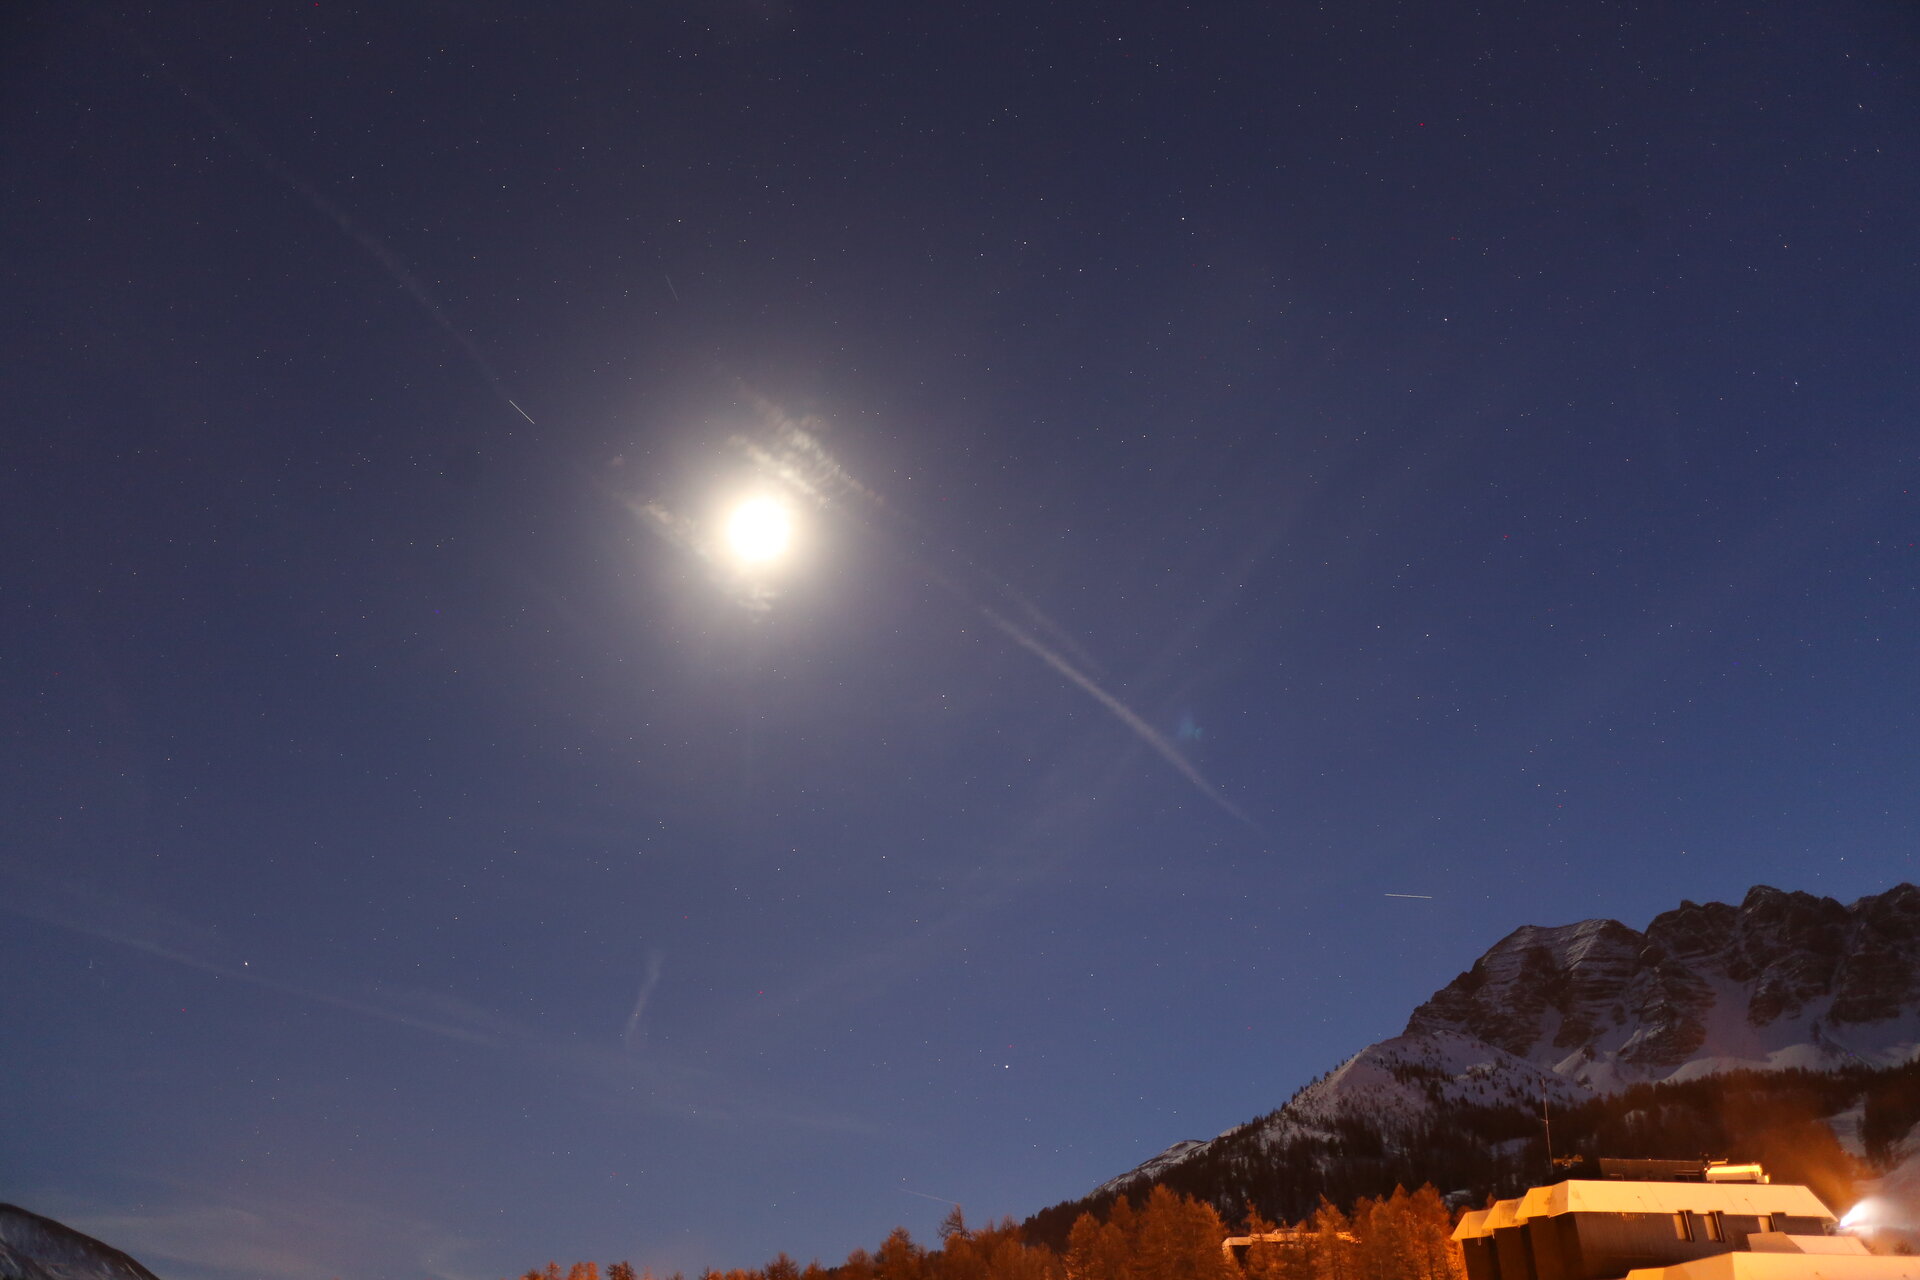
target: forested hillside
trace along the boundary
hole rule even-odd
[[[1241,1126],[1153,1176],[1042,1210],[1026,1221],[1029,1239],[1062,1248],[1074,1223],[1088,1209],[1104,1214],[1122,1193],[1137,1201],[1149,1185],[1163,1185],[1213,1207],[1230,1222],[1239,1223],[1248,1207],[1274,1221],[1301,1221],[1324,1199],[1341,1206],[1390,1194],[1394,1187],[1431,1183],[1464,1204],[1517,1194],[1530,1185],[1580,1172],[1582,1163],[1599,1156],[1758,1159],[1781,1181],[1804,1182],[1837,1208],[1852,1202],[1854,1181],[1884,1169],[1893,1145],[1920,1117],[1920,1063],[1885,1069],[1851,1068],[1836,1071],[1732,1072],[1683,1082],[1638,1085],[1566,1107],[1510,1102],[1494,1106],[1443,1104],[1441,1080],[1429,1082],[1435,1105],[1413,1131],[1387,1129],[1359,1110],[1339,1116],[1329,1136],[1295,1131],[1276,1142],[1266,1116]],[[1861,1157],[1848,1153],[1835,1131],[1857,1136]]]

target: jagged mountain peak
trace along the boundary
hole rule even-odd
[[[1846,905],[1817,895],[1756,884],[1737,905],[1687,902],[1657,915],[1642,932],[1610,918],[1514,929],[1412,1013],[1401,1036],[1366,1047],[1273,1113],[1204,1142],[1186,1141],[1098,1188],[1095,1195],[1141,1184],[1213,1151],[1244,1146],[1274,1150],[1299,1138],[1329,1138],[1358,1118],[1380,1135],[1412,1134],[1444,1108],[1537,1105],[1543,1095],[1557,1106],[1640,1082],[1682,1079],[1729,1069],[1829,1068],[1848,1064],[1893,1065],[1920,1056],[1920,887],[1903,884]]]
[[[1467,1033],[1537,1065],[1599,1088],[1665,1078],[1694,1065],[1813,1066],[1853,1059],[1886,1062],[1910,1057],[1916,1039],[1908,1025],[1920,1007],[1920,891],[1906,884],[1848,905],[1817,895],[1758,885],[1738,905],[1686,902],[1657,916],[1643,933],[1613,920],[1597,919],[1549,928],[1528,925],[1512,932],[1411,1015],[1408,1034],[1446,1029]]]

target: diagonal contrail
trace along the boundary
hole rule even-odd
[[[662,958],[658,952],[649,955],[646,967],[635,1003],[625,1025],[622,1035],[622,1044],[630,1048],[641,1033],[641,1024],[643,1016],[662,974]]]
[[[1241,823],[1258,830],[1257,826],[1245,812],[1226,798],[1168,741],[1136,712],[1052,650],[986,606],[976,604],[976,608],[1007,637],[1036,656],[1104,707],[1218,807]]]
[[[110,19],[102,19],[134,47],[148,65],[209,119],[231,144],[326,219],[379,265],[458,346],[495,395],[532,424],[532,418],[509,398],[501,379],[472,337],[451,320],[441,303],[396,252],[284,162],[246,128],[132,32]]]
[[[0,897],[0,910],[142,953],[221,978],[296,997],[456,1041],[497,1046],[499,1038],[485,1029],[468,1027],[304,985],[272,978],[247,966],[222,962],[194,952],[191,948],[151,936],[137,928],[115,927],[110,921],[102,922],[100,905],[81,902],[60,903],[63,886],[0,863],[0,880],[14,881]]]
[[[974,576],[985,581],[1000,596],[1012,602],[1055,641],[1050,645],[977,598],[959,583],[923,560],[918,566],[937,583],[974,608],[1007,638],[1028,651],[1101,705],[1223,812],[1256,831],[1259,825],[1215,788],[1188,758],[1136,712],[1060,652],[1060,648],[1080,649],[1043,612],[992,574],[963,560]],[[796,422],[763,398],[754,396],[772,438],[766,445],[738,435],[730,442],[758,468],[823,508],[847,508],[852,497],[902,523],[924,545],[926,538],[909,515],[893,511],[878,494],[856,481],[807,428],[811,420]]]

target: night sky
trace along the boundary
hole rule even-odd
[[[1920,18],[1906,3],[912,6],[735,0],[527,7],[486,0],[162,5],[82,2],[15,10],[0,55],[0,538],[0,1027],[0,1196],[122,1246],[170,1280],[494,1277],[581,1257],[687,1270],[844,1256],[903,1224],[926,1242],[953,1201],[976,1222],[1074,1197],[1171,1143],[1248,1120],[1372,1040],[1514,926],[1653,914],[1765,883],[1851,900],[1915,876],[1920,820]],[[725,537],[733,502],[784,503],[786,552],[743,564]]]

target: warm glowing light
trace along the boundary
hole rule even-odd
[[[726,534],[728,545],[736,557],[746,562],[762,563],[776,559],[785,553],[791,540],[792,526],[788,511],[781,503],[769,498],[760,497],[747,500],[735,508],[727,519]]]

